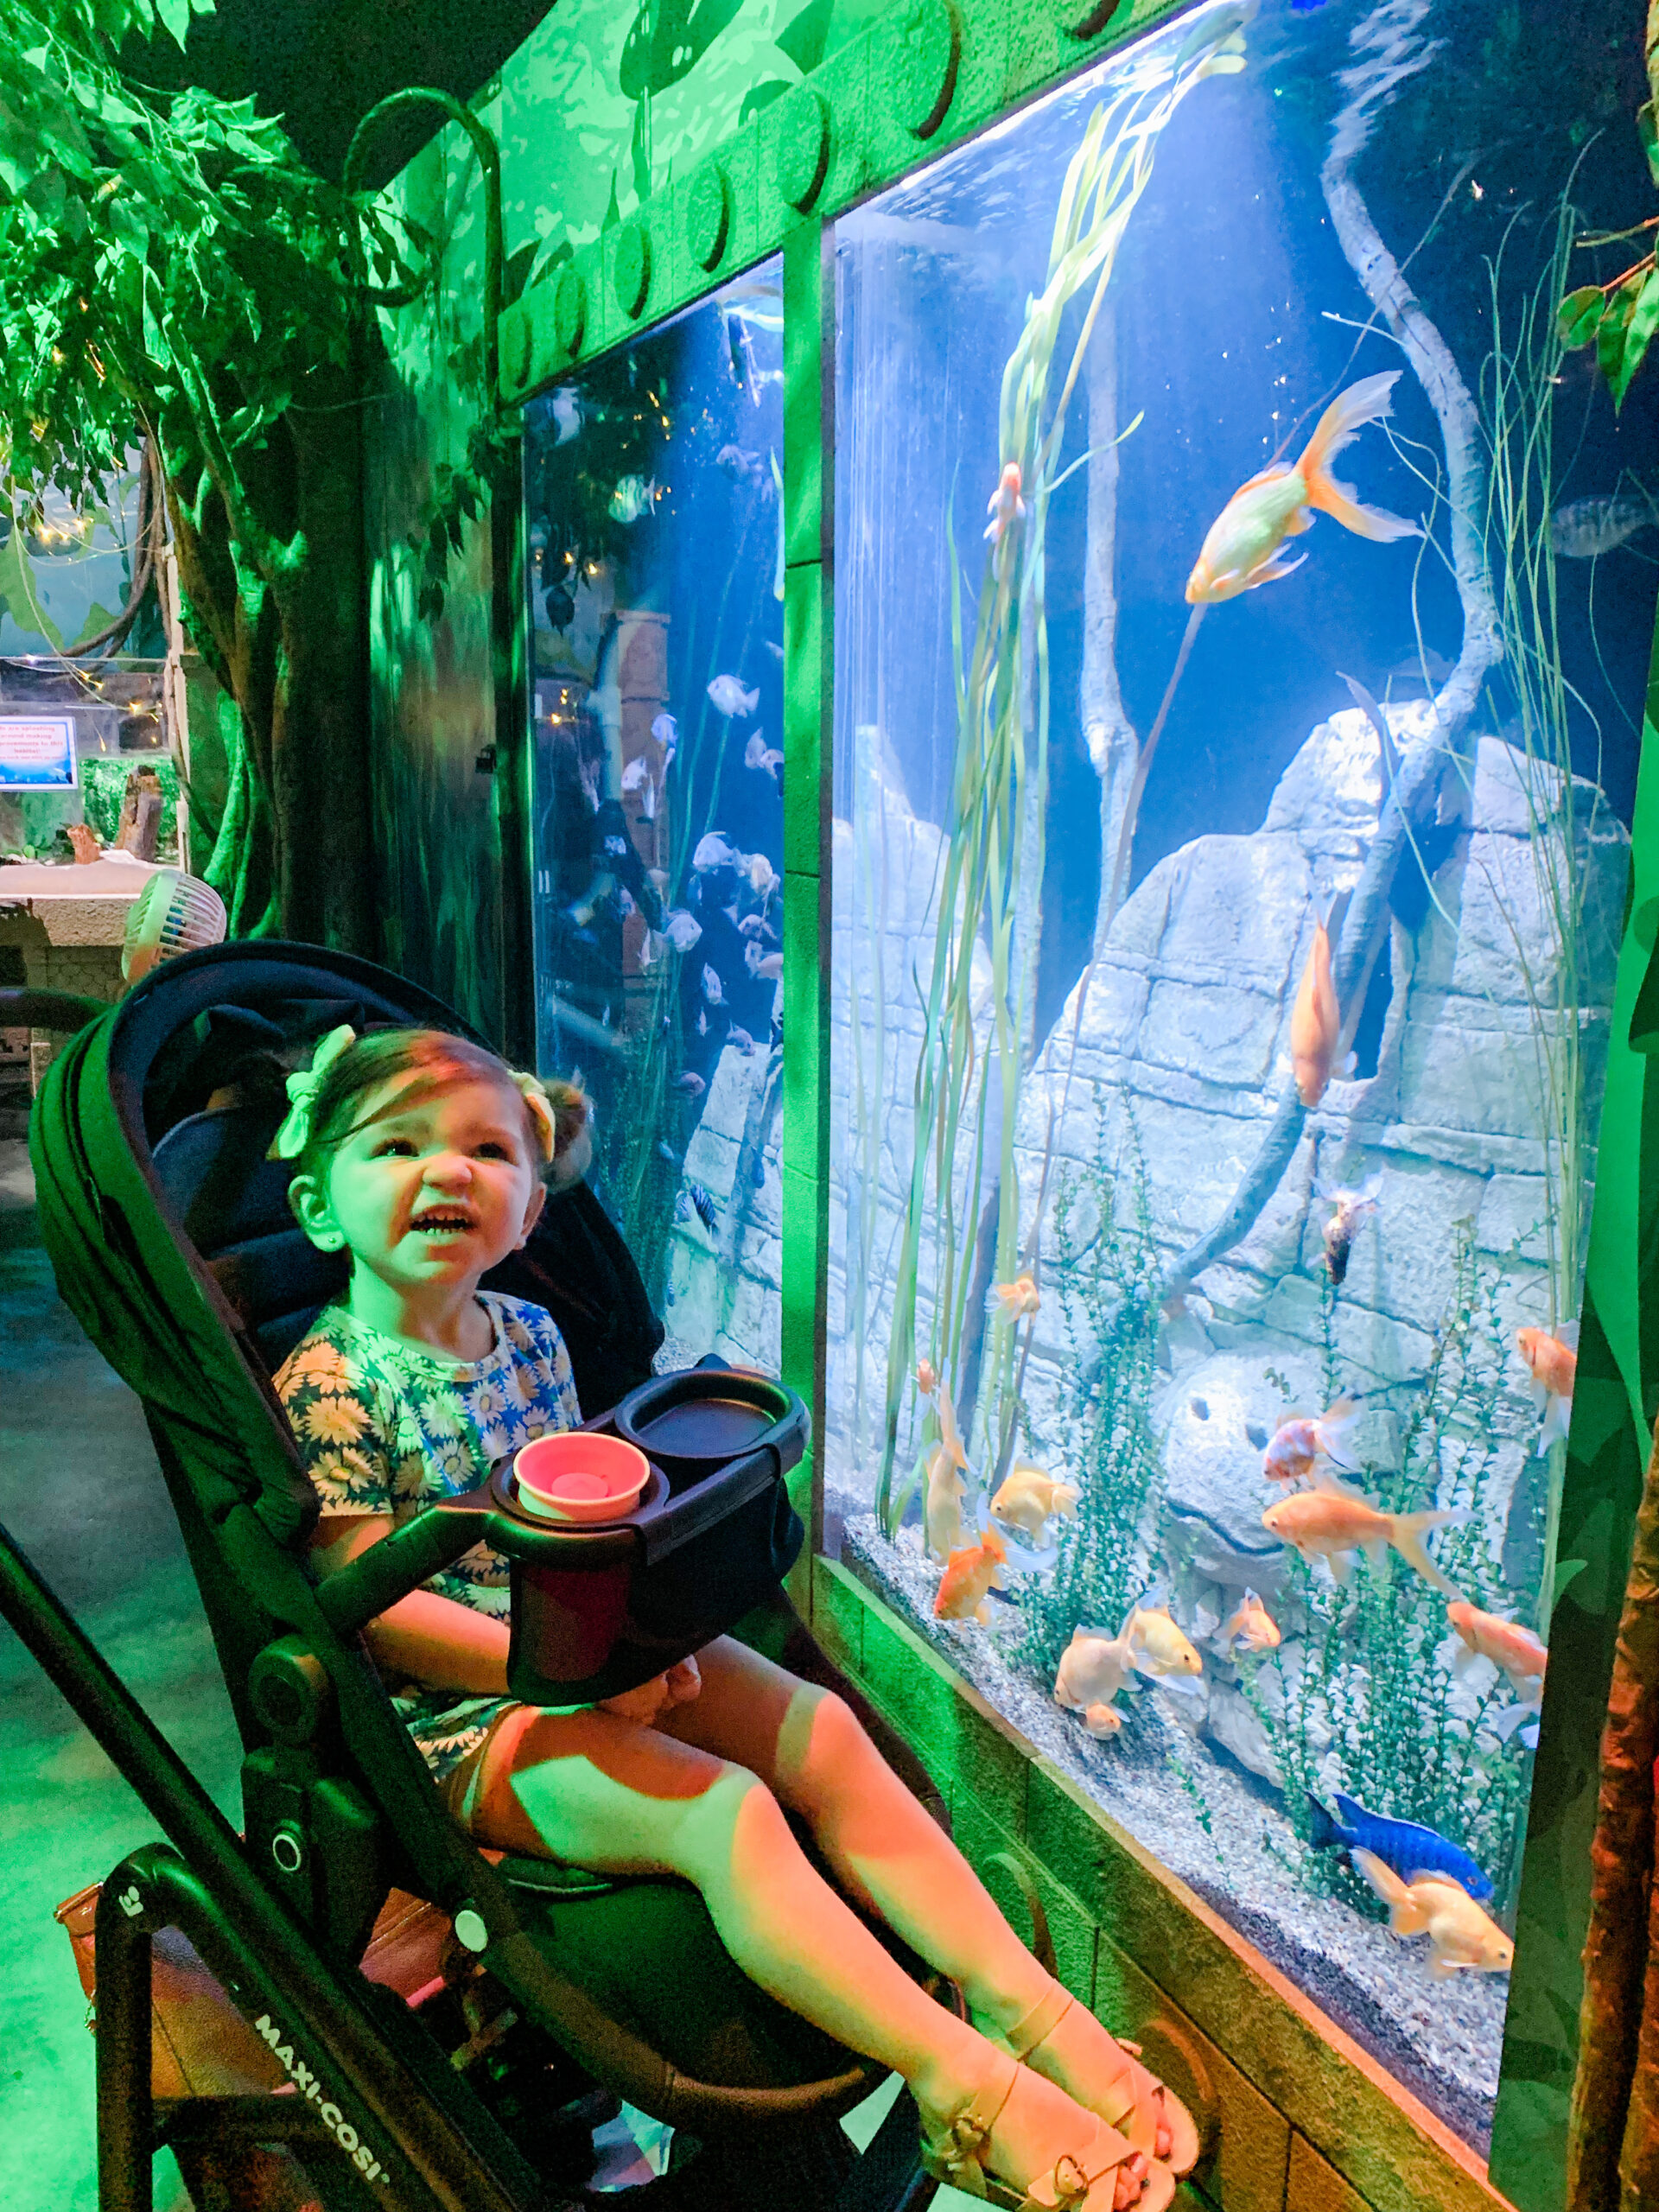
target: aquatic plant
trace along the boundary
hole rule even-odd
[[[1618,410],[1659,328],[1659,258],[1650,248],[1608,280],[1580,285],[1563,294],[1564,268],[1550,297],[1560,303],[1554,318],[1557,340],[1567,348],[1595,346],[1598,364]],[[1659,0],[1649,0],[1643,48],[1650,99],[1637,110],[1637,124],[1652,180],[1659,184]],[[1652,235],[1659,225],[1659,216],[1652,216],[1623,231],[1587,233],[1575,242],[1580,248],[1598,249]]]
[[[929,1357],[949,1388],[961,1377],[971,1313],[988,1287],[974,1262],[982,1220],[995,1198],[995,1270],[1006,1281],[1017,1271],[1020,1208],[1014,1153],[1019,1089],[1027,1065],[1039,932],[1047,772],[1049,683],[1045,586],[1045,527],[1069,409],[1128,222],[1149,180],[1159,137],[1182,99],[1204,77],[1243,67],[1242,15],[1227,6],[1203,13],[1177,49],[1160,42],[1130,61],[1090,118],[1062,183],[1045,285],[1032,299],[1001,383],[994,543],[978,598],[971,651],[966,651],[960,566],[952,559],[952,627],[957,682],[957,733],[951,803],[914,1084],[912,1161],[898,1262],[887,1372],[885,1438],[875,1508],[889,1535],[894,1528],[893,1478],[899,1424],[916,1351],[918,1272],[925,1230],[938,1257]],[[999,1469],[1007,1458],[1033,1315],[1021,1347],[1018,1322],[994,1322],[988,1389],[977,1392],[979,1412]],[[988,1035],[972,1003],[975,950],[982,941],[992,964]],[[1057,396],[1050,398],[1056,355],[1069,308],[1087,297]],[[973,1140],[965,1172],[958,1170],[958,1144],[965,1133]]]
[[[1300,1613],[1306,1627],[1268,1656],[1240,1658],[1242,1689],[1265,1734],[1284,1789],[1287,1817],[1304,1842],[1309,1833],[1308,1796],[1340,1788],[1374,1811],[1428,1826],[1470,1853],[1495,1880],[1501,1910],[1514,1889],[1513,1839],[1526,1796],[1528,1759],[1516,1740],[1501,1741],[1489,1725],[1515,1695],[1501,1674],[1478,1697],[1456,1680],[1445,1596],[1394,1560],[1377,1573],[1362,1557],[1346,1586],[1288,1554],[1287,1625]],[[1514,1605],[1490,1527],[1503,1447],[1501,1403],[1510,1352],[1500,1300],[1504,1273],[1478,1260],[1471,1223],[1454,1224],[1452,1288],[1424,1378],[1404,1422],[1398,1471],[1370,1474],[1370,1485],[1388,1511],[1411,1512],[1433,1505],[1464,1511],[1467,1521],[1440,1531],[1434,1546],[1440,1569],[1478,1608],[1506,1614]],[[1304,1874],[1313,1886],[1334,1887],[1368,1914],[1377,1909],[1364,1885],[1310,1850]]]
[[[1111,1169],[1105,1102],[1095,1086],[1096,1142],[1087,1167],[1063,1172],[1056,1192],[1051,1279],[1066,1348],[1054,1431],[1045,1441],[1052,1463],[1081,1490],[1075,1515],[1061,1523],[1058,1560],[1052,1574],[1028,1578],[1020,1597],[1027,1627],[1020,1653],[1050,1684],[1060,1655],[1079,1626],[1100,1625],[1115,1632],[1149,1580],[1149,1511],[1164,1480],[1162,1456],[1150,1416],[1160,1327],[1159,1264],[1145,1164],[1131,1120],[1123,1165]]]

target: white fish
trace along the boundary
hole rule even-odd
[[[711,1006],[719,1006],[724,1001],[724,991],[719,974],[709,964],[705,963],[702,977],[702,988],[704,997]]]
[[[636,911],[635,902],[626,888],[618,888],[615,896],[619,913],[626,918]]]
[[[1052,1692],[1056,1702],[1073,1711],[1087,1712],[1097,1707],[1111,1707],[1118,1693],[1135,1679],[1137,1656],[1131,1641],[1130,1630],[1139,1608],[1134,1608],[1116,1638],[1078,1627],[1059,1661]]]
[[[639,953],[639,964],[642,969],[650,969],[662,958],[667,942],[662,934],[648,929]]]
[[[768,774],[775,783],[785,757],[781,751],[767,747],[762,733],[757,731],[750,736],[746,747],[744,760],[746,767]]]
[[[759,913],[753,913],[742,918],[736,925],[740,933],[749,938],[757,939],[764,934],[776,935],[774,931],[771,931],[764,917]]]
[[[758,703],[759,695],[758,689],[746,691],[737,677],[723,674],[715,677],[707,686],[707,695],[718,712],[728,718],[749,715]]]
[[[671,755],[677,745],[678,736],[677,720],[673,715],[665,711],[655,717],[651,726],[651,735]]]
[[[702,926],[690,912],[683,909],[671,910],[665,916],[664,934],[682,955],[690,950],[700,939],[702,933]]]
[[[620,781],[622,790],[625,793],[637,791],[647,784],[650,773],[649,766],[644,755],[638,755],[627,762],[623,770]]]
[[[965,1490],[950,1447],[942,1442],[930,1453],[927,1463],[924,1522],[927,1552],[943,1560],[965,1542],[960,1508]]]
[[[647,880],[657,891],[660,893],[665,890],[668,885],[669,878],[667,871],[659,868],[654,868],[647,870]]]
[[[652,509],[661,492],[654,479],[646,480],[636,474],[626,476],[618,482],[608,505],[608,511],[613,518],[625,524],[632,524]]]
[[[724,868],[742,868],[745,858],[719,831],[710,831],[701,839],[694,852],[692,864],[695,873],[707,873]]]
[[[583,426],[583,415],[580,395],[575,386],[565,385],[556,388],[551,397],[550,410],[557,429],[556,444],[562,445],[576,438]]]
[[[746,964],[751,975],[760,980],[775,980],[781,976],[783,962],[781,952],[762,953],[758,944],[751,940],[746,947]]]
[[[747,873],[754,895],[764,900],[769,899],[780,880],[766,854],[758,852],[749,857]]]

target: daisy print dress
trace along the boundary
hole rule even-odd
[[[327,1307],[279,1370],[275,1380],[308,1473],[327,1515],[389,1514],[400,1527],[442,1498],[481,1486],[493,1462],[539,1436],[578,1427],[582,1419],[568,1352],[556,1324],[540,1306],[497,1294],[479,1293],[494,1332],[492,1350],[476,1363],[460,1362],[373,1328],[336,1306]],[[440,1780],[481,1743],[492,1722],[512,1700],[392,1681],[393,1703]],[[480,1544],[423,1586],[495,1618],[509,1618],[509,1563],[493,1549]]]

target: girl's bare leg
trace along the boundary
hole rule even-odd
[[[958,1850],[891,1770],[842,1699],[799,1680],[734,1639],[723,1637],[698,1654],[702,1694],[659,1720],[659,1730],[747,1767],[804,1820],[842,1885],[933,1966],[960,1985],[975,2015],[997,2033],[1009,2034],[1054,1993],[1055,1984],[1019,1938]],[[1144,2098],[1134,2120],[1122,2117],[1134,2101],[1128,2056],[1084,2004],[1072,2006],[1032,2052],[1031,2065],[1118,2124],[1142,2152],[1158,2157],[1197,2150],[1196,2132],[1179,2107],[1165,2115]],[[1171,2118],[1185,2139],[1173,2141]]]
[[[982,2037],[920,1991],[801,1853],[776,1800],[753,1773],[652,1728],[598,1710],[559,1717],[522,1707],[503,1718],[487,1745],[473,1802],[472,1832],[493,1845],[613,1872],[673,1872],[697,1885],[728,1954],[760,1986],[845,2044],[902,2075],[936,2133],[970,2100],[987,2119],[996,2113],[991,2152],[995,2169],[1021,2185],[1046,2175],[1062,2153],[1075,2153],[1090,2173],[1104,2169],[1111,2154],[1096,2118],[1027,2068],[1015,2069]],[[1089,2212],[1138,2201],[1142,2168],[1122,2164],[1089,2195]],[[1165,2201],[1156,2168],[1149,2204]]]

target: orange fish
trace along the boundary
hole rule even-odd
[[[1299,1096],[1304,1107],[1317,1107],[1328,1085],[1342,1028],[1332,976],[1331,946],[1326,919],[1319,920],[1293,1009],[1290,1027],[1291,1058]]]
[[[1247,1588],[1242,1604],[1220,1631],[1219,1640],[1222,1643],[1242,1643],[1249,1650],[1258,1651],[1276,1648],[1281,1642],[1281,1632],[1254,1592]]]
[[[1555,1436],[1566,1439],[1570,1423],[1572,1400],[1576,1376],[1578,1324],[1565,1324],[1555,1336],[1535,1326],[1517,1331],[1517,1348],[1533,1379],[1535,1397],[1542,1408],[1543,1418],[1538,1448],[1543,1453]]]
[[[1429,1558],[1422,1540],[1430,1530],[1468,1520],[1467,1511],[1429,1510],[1411,1513],[1382,1512],[1346,1491],[1321,1487],[1289,1495],[1269,1506],[1262,1516],[1263,1526],[1308,1560],[1324,1556],[1336,1581],[1345,1582],[1355,1551],[1364,1550],[1375,1572],[1380,1572],[1390,1546],[1433,1586],[1454,1599],[1459,1593]]]
[[[1283,540],[1312,528],[1315,509],[1328,514],[1360,537],[1384,543],[1421,533],[1415,524],[1384,512],[1357,504],[1352,489],[1334,480],[1329,465],[1364,425],[1389,415],[1391,391],[1400,371],[1366,378],[1338,397],[1325,410],[1297,463],[1276,463],[1247,480],[1232,496],[1209,531],[1185,589],[1189,605],[1214,604],[1290,575],[1306,558],[1283,559]]]
[[[1263,1474],[1269,1481],[1284,1482],[1311,1480],[1321,1458],[1347,1467],[1351,1464],[1343,1457],[1348,1435],[1361,1415],[1354,1400],[1338,1400],[1320,1418],[1289,1417],[1281,1422],[1264,1452]]]
[[[1541,1691],[1547,1664],[1547,1648],[1537,1636],[1521,1624],[1480,1610],[1461,1599],[1447,1605],[1447,1619],[1465,1646],[1453,1664],[1464,1665],[1474,1656],[1488,1659],[1506,1675],[1522,1700],[1535,1700]]]
[[[1040,1309],[1040,1297],[1033,1276],[1027,1272],[1015,1278],[1013,1282],[995,1285],[994,1294],[1005,1313],[1014,1319],[1034,1316]]]
[[[1007,1560],[1006,1548],[994,1531],[987,1530],[980,1544],[953,1550],[948,1557],[934,1605],[935,1617],[943,1619],[974,1619],[988,1626],[990,1614],[986,1601],[990,1589],[999,1584],[999,1571]]]
[[[1011,461],[1004,467],[996,488],[988,503],[987,511],[990,519],[982,535],[995,546],[1000,546],[1014,523],[1026,518],[1027,510],[1022,498],[1022,474],[1019,463]]]
[[[924,1357],[918,1363],[915,1378],[918,1390],[923,1396],[931,1397],[938,1386],[938,1377],[930,1360]]]

